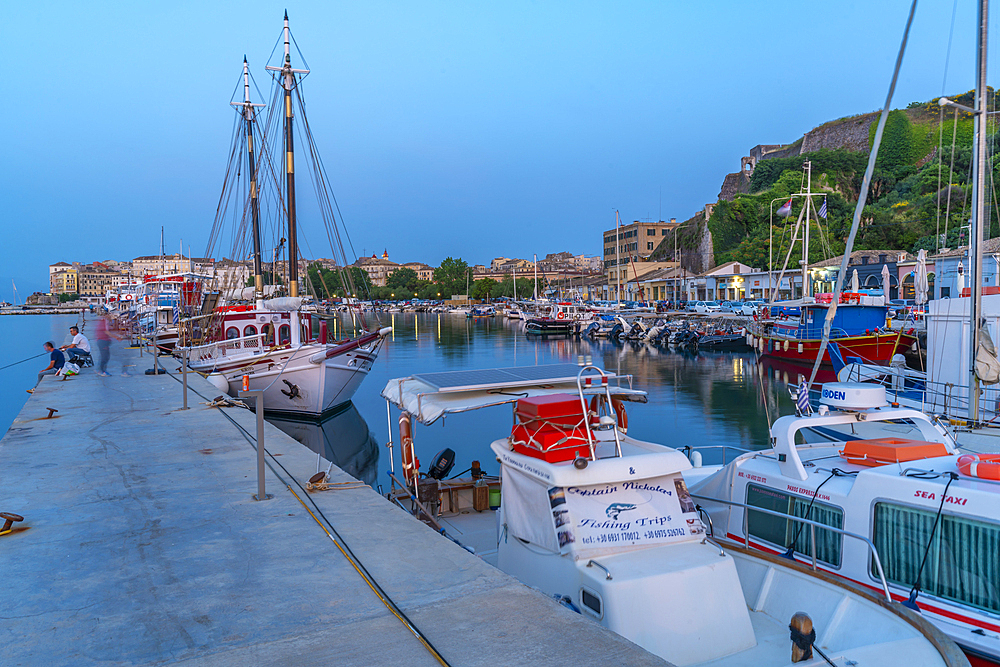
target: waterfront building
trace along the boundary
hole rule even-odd
[[[400,268],[407,268],[416,272],[418,280],[423,281],[433,281],[434,268],[422,262],[409,262],[400,265]]]
[[[649,300],[651,295],[643,290],[642,279],[657,270],[678,267],[678,262],[668,261],[653,262],[645,261],[643,262],[628,262],[619,267],[611,267],[604,276],[607,280],[605,299],[614,300]],[[620,286],[621,293],[617,292]]]
[[[675,219],[669,221],[638,221],[605,231],[603,235],[603,268],[608,274],[610,283],[615,282],[610,273],[615,266],[645,261],[665,238],[678,226]]]
[[[186,257],[178,253],[170,255],[145,256],[137,257],[132,261],[132,275],[139,280],[148,275],[166,275],[182,273],[194,273],[202,275],[212,275],[214,268],[215,259]]]
[[[854,270],[858,272],[860,289],[883,290],[883,267],[888,266],[890,277],[887,293],[888,299],[905,298],[899,295],[899,287],[908,279],[912,291],[912,272],[917,260],[912,254],[898,250],[860,250],[850,253],[848,271],[844,281],[845,291],[849,286]],[[812,293],[833,293],[843,256],[838,256],[810,265],[809,271]],[[928,272],[933,270],[928,266]]]
[[[79,290],[77,269],[71,264],[64,262],[58,262],[49,266],[49,292],[52,294],[76,294]]]
[[[243,287],[247,284],[251,274],[249,263],[224,258],[215,262],[213,276],[215,283],[225,289],[231,289]]]
[[[360,268],[368,274],[373,286],[383,287],[386,286],[388,277],[391,276],[400,265],[389,260],[387,250],[379,257],[373,253],[371,257],[363,257],[358,259],[352,266]]]
[[[104,297],[109,290],[114,286],[115,279],[120,276],[120,272],[108,268],[101,263],[95,262],[89,265],[80,266],[77,270],[78,276],[78,294],[82,297]]]
[[[961,296],[960,285],[964,289],[971,289],[969,278],[970,259],[968,245],[953,249],[945,249],[927,259],[934,262],[933,270],[929,264],[927,271],[934,274],[933,298],[953,298]],[[984,240],[981,245],[982,249],[982,284],[985,293],[993,292],[984,288],[1000,286],[1000,237]]]

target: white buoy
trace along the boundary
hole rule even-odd
[[[216,372],[207,375],[207,380],[214,386],[221,391],[228,392],[229,388],[229,382],[222,373]]]

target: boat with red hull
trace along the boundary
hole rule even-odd
[[[872,297],[854,294],[844,294],[834,316],[830,339],[836,346],[844,361],[861,360],[871,364],[888,365],[894,355],[908,350],[916,340],[915,331],[895,331],[888,326],[888,310],[882,297]],[[821,346],[824,322],[829,304],[816,299],[804,299],[794,302],[782,302],[765,309],[751,330],[749,342],[763,355],[810,365],[814,363]],[[829,347],[824,353],[822,364],[834,366]]]

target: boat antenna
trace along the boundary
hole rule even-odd
[[[295,86],[295,74],[308,74],[309,70],[292,69],[290,58],[290,34],[287,10],[284,15],[283,33],[284,43],[284,58],[282,67],[266,66],[267,70],[280,72],[282,89],[284,89],[285,115],[284,127],[285,131],[286,173],[286,195],[288,230],[288,266],[289,296],[298,297],[298,255],[296,221],[296,203],[295,196],[292,91]]]
[[[259,204],[256,177],[256,164],[253,133],[254,107],[263,107],[265,104],[255,104],[250,101],[249,74],[248,61],[244,55],[243,69],[244,99],[242,103],[229,103],[233,106],[240,107],[245,124],[248,158],[248,171],[250,187],[250,196],[253,246],[254,298],[258,309],[263,309],[263,275],[261,253],[261,234],[259,220]]]

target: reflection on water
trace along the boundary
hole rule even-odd
[[[354,477],[372,486],[376,483],[379,446],[368,426],[353,403],[348,403],[331,416],[319,421],[267,416],[267,421]]]
[[[632,375],[635,388],[649,392],[648,404],[629,405],[629,434],[640,439],[677,447],[689,445],[719,447],[703,456],[706,463],[721,461],[723,446],[757,450],[768,446],[768,427],[778,416],[795,411],[785,386],[810,369],[792,365],[759,364],[753,353],[703,352],[694,356],[640,343],[619,343],[606,340],[572,339],[528,339],[518,322],[498,319],[467,319],[464,315],[395,313],[380,315],[381,325],[393,325],[393,333],[348,411],[325,422],[308,437],[302,422],[271,421],[315,450],[328,452],[335,462],[349,461],[347,471],[372,484],[379,466],[388,471],[389,461],[378,462],[380,446],[390,440],[389,427],[395,431],[398,412],[393,408],[390,420],[386,420],[386,404],[379,394],[391,379],[424,372],[575,362],[580,355],[592,357],[594,363],[616,373]],[[457,454],[456,469],[464,469],[477,459],[490,474],[498,471],[489,443],[509,435],[512,423],[511,409],[493,408],[445,418],[430,426],[414,425],[415,449],[424,466],[444,447],[451,447]],[[342,328],[351,331],[350,318]]]

